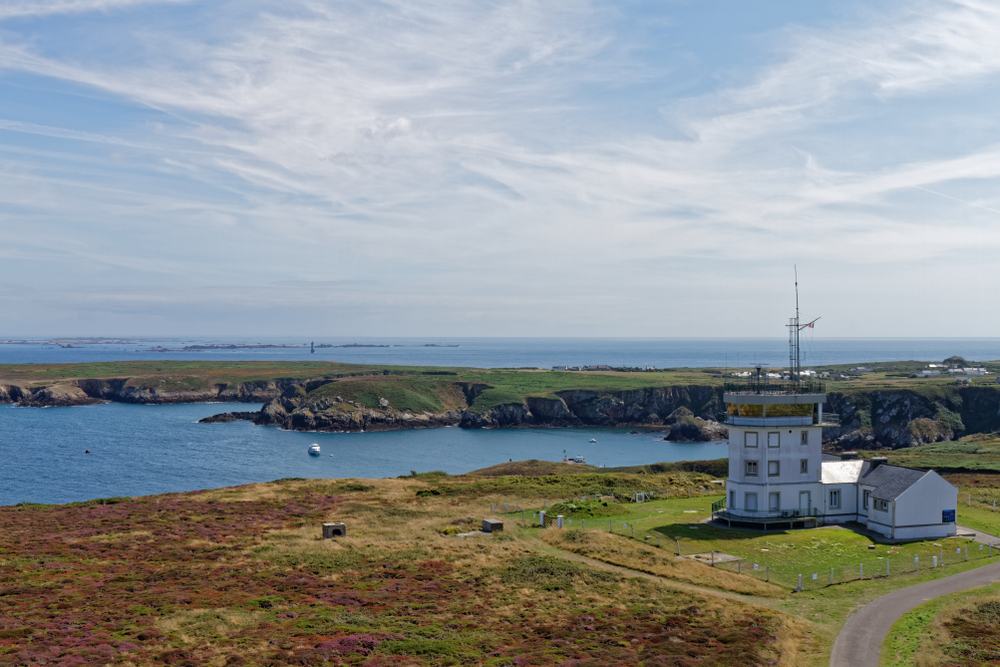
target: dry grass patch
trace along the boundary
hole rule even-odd
[[[268,615],[265,611],[233,608],[220,608],[216,609],[193,609],[180,611],[155,619],[155,628],[185,644],[192,644],[208,640],[228,637],[250,627],[255,627],[268,620]]]
[[[737,593],[767,597],[784,597],[785,591],[777,586],[749,577],[743,576],[678,557],[667,550],[651,547],[641,542],[599,531],[565,530],[544,530],[539,533],[542,540],[562,549],[608,563],[689,583]]]

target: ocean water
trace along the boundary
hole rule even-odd
[[[319,338],[227,338],[152,339],[126,344],[104,344],[76,346],[69,349],[53,345],[0,344],[0,363],[67,363],[146,359],[262,360],[320,360],[365,364],[455,366],[484,368],[573,366],[605,364],[615,366],[654,366],[659,368],[751,365],[758,362],[780,367],[788,364],[788,344],[786,338],[708,338],[690,339],[668,338],[456,338],[452,339],[394,338],[341,339]],[[871,338],[817,338],[804,333],[801,343],[804,365],[814,365],[912,360],[939,361],[954,355],[977,361],[1000,360],[1000,338],[913,338],[893,339]],[[156,352],[150,349],[157,347],[179,350],[186,345],[262,344],[306,346],[294,348]],[[307,346],[313,341],[333,345],[356,344],[389,346],[385,347],[321,348],[311,355]],[[430,345],[458,347],[424,347]]]
[[[0,404],[0,460],[4,461],[0,483],[0,506],[22,502],[61,503],[104,497],[145,495],[212,488],[291,477],[320,478],[382,478],[436,470],[459,474],[510,460],[560,460],[564,454],[585,456],[589,463],[611,467],[670,461],[718,459],[728,455],[725,443],[669,443],[649,431],[629,436],[629,429],[538,429],[470,430],[452,428],[349,434],[293,432],[241,422],[222,424],[196,424],[199,418],[227,411],[258,409],[257,405],[216,403],[151,406],[116,404],[63,408],[19,408]],[[319,443],[323,453],[317,457],[306,454],[309,444]]]

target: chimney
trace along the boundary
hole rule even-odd
[[[870,459],[870,470],[873,470],[881,464],[889,462],[888,461],[887,457],[874,457]]]
[[[840,458],[842,461],[853,460],[858,460],[858,455],[857,451],[846,451],[840,453]]]

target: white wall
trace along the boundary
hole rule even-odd
[[[946,537],[957,532],[956,524],[953,523],[949,524],[941,524],[929,526],[917,526],[900,528],[896,528],[894,534],[896,539],[929,539]],[[952,556],[956,555],[952,550]]]
[[[825,518],[825,523],[840,523],[857,520],[857,484],[845,483],[843,484],[830,484],[822,485]],[[830,494],[831,490],[838,490],[840,494],[840,508],[835,508],[830,505]]]
[[[895,525],[898,533],[899,529],[907,526],[942,525],[942,510],[957,510],[957,489],[938,474],[931,470],[896,499]],[[943,524],[953,526],[951,533],[955,532],[954,524]]]

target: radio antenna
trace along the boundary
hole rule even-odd
[[[805,328],[812,328],[819,317],[805,324],[800,324],[799,301],[797,275],[797,265],[793,265],[794,269],[795,283],[795,298],[796,312],[795,317],[790,320],[789,326],[790,380],[801,386],[801,366],[799,332]]]

